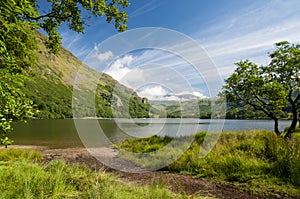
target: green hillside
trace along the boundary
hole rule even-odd
[[[211,100],[209,99],[201,99],[199,100],[191,100],[178,102],[176,101],[152,101],[151,104],[152,105],[151,114],[157,117],[179,118],[197,118],[206,119],[211,118]]]
[[[211,99],[204,99],[183,101],[179,102],[175,101],[151,101],[152,108],[150,112],[152,116],[157,117],[180,118],[199,118],[204,119],[215,118],[219,118],[219,116],[215,114],[212,117],[212,103],[219,103],[215,99],[209,98]],[[226,109],[226,114],[225,118],[228,119],[267,119],[269,118],[259,111],[254,111],[249,107],[242,107],[234,103],[227,102]],[[281,114],[278,116],[282,119],[291,119],[291,114],[290,107],[287,106],[283,109]],[[224,116],[220,116],[221,118]]]
[[[59,53],[55,55],[49,54],[43,42],[45,36],[38,32],[38,37],[39,49],[36,53],[38,58],[36,65],[28,70],[28,76],[30,77],[25,80],[25,89],[24,91],[28,97],[32,99],[39,111],[36,115],[37,118],[70,118],[73,116],[72,107],[72,96],[74,81],[76,74],[79,69],[84,72],[81,75],[90,80],[99,82],[95,97],[95,101],[91,103],[87,99],[86,104],[81,104],[82,110],[82,114],[87,117],[91,116],[92,110],[95,108],[97,117],[102,117],[109,118],[118,116],[119,117],[126,117],[141,118],[148,117],[148,111],[150,106],[146,100],[141,98],[132,90],[120,84],[110,76],[105,74],[101,74],[101,79],[98,79],[99,73],[89,68],[68,51],[62,47],[61,48]],[[89,89],[89,85],[84,85],[84,88],[80,89],[84,92],[83,97],[94,92]],[[115,106],[113,111],[111,107],[115,104],[114,100],[118,100],[118,106]],[[129,109],[122,105],[122,103],[129,104]],[[94,108],[90,105],[95,104]]]

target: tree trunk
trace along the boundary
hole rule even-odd
[[[279,126],[278,122],[278,118],[274,117],[272,118],[274,121],[274,130],[277,136],[281,136],[279,135],[281,134],[278,127]]]
[[[290,100],[292,111],[292,122],[288,130],[288,131],[284,137],[286,138],[290,138],[292,135],[297,125],[298,119],[297,108],[297,104],[291,101]]]
[[[298,126],[300,129],[300,113],[299,111],[298,118],[299,119],[298,122],[299,122]]]

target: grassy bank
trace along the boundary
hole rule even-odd
[[[70,166],[62,161],[56,160],[46,164],[41,162],[42,154],[36,151],[16,149],[0,149],[0,198],[85,198],[123,198],[154,198],[201,198],[203,197],[189,196],[182,194],[176,194],[170,191],[158,184],[143,187],[139,186],[129,185],[116,179],[112,174],[108,174],[103,171],[91,171],[89,168],[76,166]]]
[[[297,134],[292,140],[285,140],[276,136],[275,134],[265,131],[249,131],[245,132],[234,132],[222,133],[217,143],[209,154],[204,158],[199,157],[200,146],[203,142],[206,135],[208,139],[214,136],[213,134],[199,133],[195,136],[194,140],[188,150],[177,160],[164,168],[172,172],[190,174],[199,177],[212,179],[226,183],[234,184],[242,189],[246,189],[260,195],[269,196],[274,196],[278,195],[287,196],[300,196],[300,138]],[[137,154],[123,153],[122,155],[139,165],[146,167],[160,163],[159,159],[161,158],[167,161],[178,153],[178,147],[169,147],[170,145],[179,146],[175,143],[188,138],[175,139],[164,137],[153,136],[153,137],[134,140],[128,139],[117,146],[123,149]],[[153,156],[154,152],[166,147],[168,145],[168,153],[164,152],[159,155]],[[147,160],[151,159],[151,161],[144,161]]]

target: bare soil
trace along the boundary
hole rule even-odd
[[[127,183],[135,185],[152,185],[154,184],[163,185],[175,193],[185,193],[190,195],[197,194],[205,196],[210,196],[215,198],[228,199],[236,199],[240,198],[247,199],[261,199],[266,197],[255,195],[246,189],[242,191],[241,188],[237,188],[232,184],[226,184],[217,182],[212,180],[196,178],[192,176],[171,173],[164,171],[146,172],[126,160],[117,157],[118,151],[114,149],[107,148],[103,148],[104,152],[95,157],[90,154],[86,148],[50,149],[41,147],[17,146],[19,148],[29,148],[41,151],[44,155],[44,161],[48,162],[55,159],[62,159],[71,164],[87,165],[89,167],[94,170],[104,169],[107,172],[112,172],[121,180]],[[269,196],[266,198],[292,198],[288,196],[281,196],[275,193],[273,197]],[[117,170],[103,164],[101,161],[102,160],[115,168],[124,168]],[[133,174],[131,171],[132,167],[134,172]],[[129,172],[123,172],[128,170]]]

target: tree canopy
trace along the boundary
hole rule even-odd
[[[90,17],[106,17],[106,21],[113,24],[118,31],[123,31],[127,29],[128,15],[122,9],[126,8],[130,3],[126,0],[44,0],[43,3],[49,5],[49,10],[42,14],[39,8],[40,2],[36,0],[2,0],[0,3],[0,92],[0,124],[1,142],[7,146],[11,141],[7,137],[7,133],[11,131],[11,121],[29,118],[33,116],[33,106],[32,102],[26,98],[22,91],[24,71],[35,64],[36,58],[34,53],[37,48],[36,35],[36,31],[41,30],[45,31],[49,37],[46,41],[46,45],[51,53],[57,53],[61,44],[61,37],[58,31],[58,27],[66,23],[70,29],[82,34]]]
[[[295,128],[297,124],[297,113],[299,109],[300,105],[300,45],[291,44],[285,41],[275,44],[277,48],[274,52],[269,54],[271,61],[268,68],[266,68],[266,72],[270,75],[271,81],[276,81],[283,86],[284,91],[286,92],[286,96],[285,100],[290,104],[292,113],[292,122],[287,134],[286,137],[290,137]]]
[[[34,46],[34,30],[43,29],[48,35],[47,47],[53,52],[57,52],[61,43],[61,37],[56,29],[64,23],[66,23],[70,29],[80,33],[84,33],[85,28],[84,28],[91,16],[100,17],[105,16],[108,23],[113,23],[115,27],[118,31],[125,31],[127,28],[128,15],[123,11],[119,10],[130,5],[127,0],[61,0],[54,0],[42,1],[49,5],[49,10],[45,13],[39,12],[38,0],[3,0],[0,4],[0,10],[1,14],[0,18],[1,22],[1,48],[5,49],[10,53],[11,47],[20,47],[15,51],[19,52],[21,62],[24,62],[24,58],[30,53]],[[11,55],[17,55],[16,53]]]
[[[236,63],[237,68],[231,76],[225,80],[225,83],[222,94],[226,96],[229,102],[234,102],[244,107],[248,107],[255,110],[263,112],[265,115],[274,120],[274,130],[278,136],[282,133],[278,130],[278,122],[283,108],[290,104],[292,111],[292,122],[287,133],[286,132],[285,137],[290,137],[296,126],[297,122],[297,112],[299,108],[300,98],[299,86],[300,82],[300,46],[288,43],[288,42],[275,43],[276,50],[268,55],[271,59],[269,64],[265,66],[259,66],[247,60]]]
[[[0,127],[1,143],[7,146],[13,142],[7,136],[8,133],[12,131],[11,124],[13,120],[24,120],[32,117],[34,113],[32,100],[26,99],[26,97],[21,90],[22,86],[22,75],[16,74],[8,74],[0,73],[1,80],[0,81]]]
[[[278,115],[281,111],[285,104],[286,93],[284,90],[282,85],[277,83],[276,81],[272,82],[264,74],[263,68],[258,66],[250,61],[246,60],[235,64],[238,66],[234,72],[229,78],[225,80],[226,84],[224,88],[227,100],[231,102],[235,102],[242,107],[247,106],[257,111],[261,111],[270,118],[274,120],[275,124],[274,129],[276,134],[280,134],[278,127]]]

